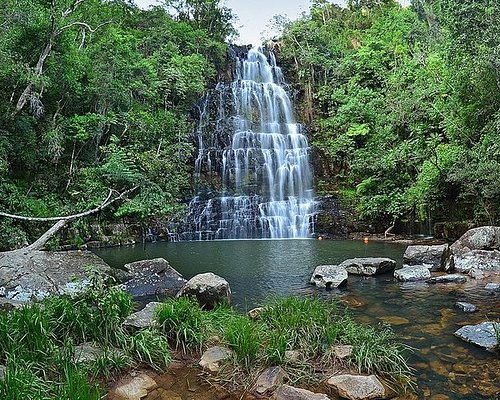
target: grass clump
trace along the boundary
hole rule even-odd
[[[254,322],[243,316],[237,316],[230,321],[223,329],[225,343],[234,351],[237,361],[243,365],[247,370],[256,359],[261,348],[263,339],[263,333],[261,332],[260,325],[254,323]]]

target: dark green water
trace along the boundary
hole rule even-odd
[[[472,280],[465,284],[429,285],[425,283],[395,283],[391,273],[369,278],[350,275],[346,288],[338,290],[326,291],[310,286],[308,282],[315,266],[322,264],[335,264],[352,257],[378,256],[390,257],[401,263],[405,245],[387,243],[351,241],[284,240],[228,241],[161,243],[99,250],[95,252],[113,266],[120,267],[129,262],[148,258],[163,257],[187,279],[201,272],[213,272],[225,278],[231,285],[235,305],[242,310],[247,310],[260,303],[268,295],[313,294],[326,298],[338,298],[351,308],[360,321],[373,325],[384,322],[389,323],[404,342],[416,349],[410,357],[410,363],[417,369],[418,398],[446,399],[440,394],[452,399],[499,399],[500,362],[497,357],[455,338],[452,333],[462,325],[500,318],[500,301],[498,295],[489,293],[483,289],[485,283]],[[479,311],[473,314],[466,314],[454,308],[455,301],[468,301],[478,306]]]

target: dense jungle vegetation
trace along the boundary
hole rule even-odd
[[[168,218],[179,209],[182,196],[189,189],[192,151],[190,110],[203,93],[217,81],[217,72],[224,66],[228,44],[235,36],[232,12],[218,0],[167,0],[161,5],[144,11],[127,0],[3,0],[0,4],[0,209],[21,215],[42,216],[64,215],[86,210],[101,203],[110,187],[118,192],[137,187],[131,200],[108,209],[97,217],[104,222],[124,218],[138,222]],[[414,0],[411,7],[403,8],[393,0],[351,0],[345,9],[321,0],[315,0],[309,14],[296,21],[287,22],[277,18],[283,33],[278,41],[280,61],[286,66],[289,81],[298,94],[300,113],[309,124],[312,143],[320,157],[317,167],[319,193],[338,192],[347,203],[356,205],[360,219],[389,222],[396,218],[424,219],[430,212],[435,219],[498,222],[500,209],[500,4],[493,0]],[[0,241],[3,249],[19,246],[35,237],[48,226],[0,219]],[[89,221],[78,221],[72,225],[72,243],[81,243],[91,230]]]

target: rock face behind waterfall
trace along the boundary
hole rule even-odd
[[[290,98],[286,92],[283,75],[272,53],[266,54],[260,49],[252,48],[246,53],[239,47],[233,49],[234,73],[226,74],[213,91],[207,94],[199,106],[199,121],[195,136],[197,155],[195,162],[195,177],[198,194],[190,201],[188,214],[179,230],[180,239],[193,240],[263,238],[305,238],[311,235],[315,206],[312,187],[312,174],[309,158],[309,146],[301,125],[296,123]],[[230,77],[234,78],[231,83],[226,82]]]

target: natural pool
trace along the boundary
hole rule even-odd
[[[336,264],[348,258],[380,256],[394,258],[400,265],[406,245],[390,243],[351,241],[287,240],[237,240],[233,241],[162,243],[96,250],[96,253],[112,266],[120,267],[129,262],[148,258],[163,257],[187,279],[199,273],[210,271],[223,277],[229,282],[233,292],[233,303],[243,311],[258,305],[263,298],[272,295],[318,295],[325,298],[338,298],[349,307],[360,321],[370,324],[389,323],[404,342],[416,349],[410,357],[410,363],[416,370],[418,389],[418,398],[447,399],[500,399],[500,361],[498,357],[455,338],[452,333],[462,325],[500,319],[500,297],[483,289],[485,282],[471,281],[465,284],[449,284],[431,285],[424,283],[395,283],[391,273],[369,278],[350,276],[346,287],[340,290],[326,291],[310,286],[308,282],[315,266],[322,264]],[[454,307],[455,301],[468,301],[478,306],[479,311],[472,314],[463,313]]]

